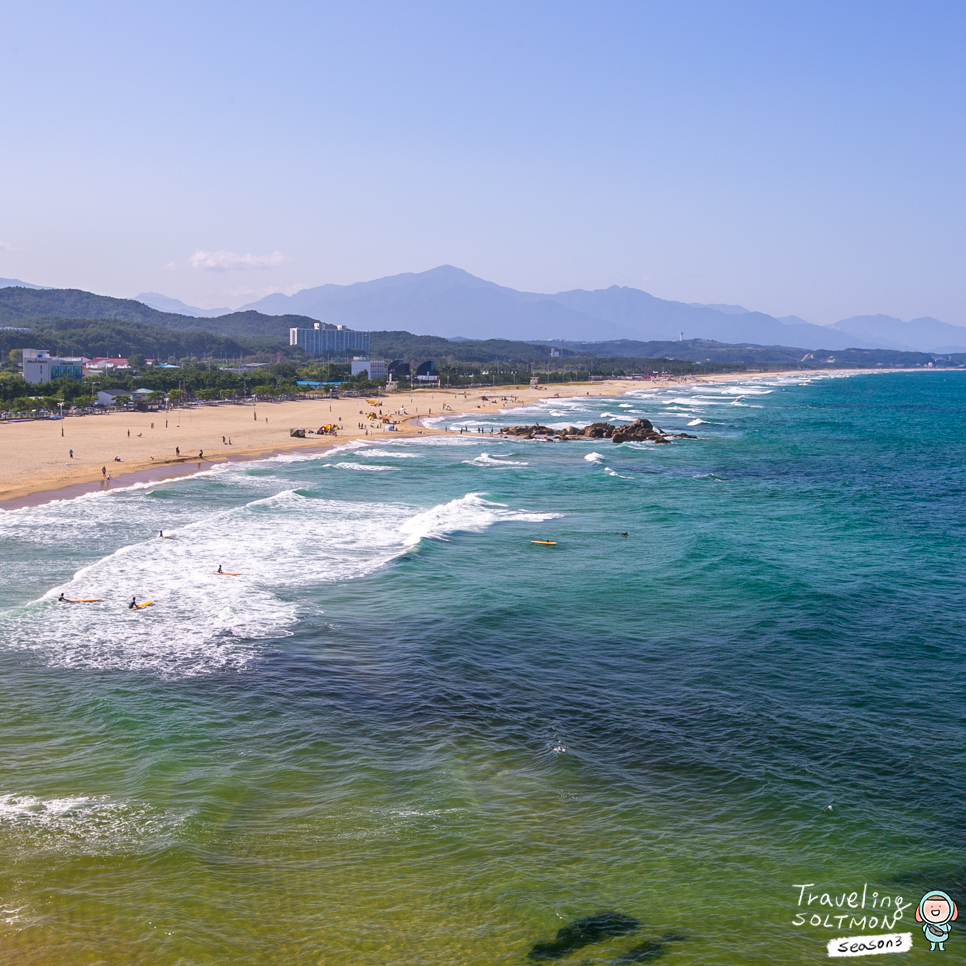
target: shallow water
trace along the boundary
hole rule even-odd
[[[910,915],[927,887],[965,895],[964,533],[966,373],[883,374],[636,391],[622,399],[552,399],[523,413],[448,420],[473,431],[227,466],[194,477],[0,514],[0,743],[0,950],[18,964],[265,963],[519,964],[569,922],[612,911],[641,921],[637,931],[581,946],[562,962],[602,965],[652,941],[668,963],[814,962],[831,937],[890,929],[795,925],[801,882],[838,895],[866,889],[868,917],[883,896],[914,903],[895,927],[923,940]],[[665,445],[501,440],[476,430],[531,421],[556,425],[641,416],[702,438]],[[60,594],[105,598],[95,605],[58,605]],[[133,593],[156,603],[134,614],[124,606]]]

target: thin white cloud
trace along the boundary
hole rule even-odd
[[[0,240],[0,251],[4,251],[11,252],[17,250],[10,243]]]
[[[176,263],[172,261],[165,265],[163,268],[166,271],[176,271],[177,267]]]
[[[189,262],[192,268],[215,271],[246,270],[270,268],[279,266],[291,260],[290,258],[277,251],[268,255],[254,255],[250,253],[240,254],[223,250],[209,252],[198,250],[190,257]]]

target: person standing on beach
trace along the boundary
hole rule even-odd
[[[203,449],[199,451],[199,459],[203,459]]]
[[[180,456],[180,447],[176,446],[176,456]]]
[[[73,451],[72,449],[69,449],[69,458],[73,459],[74,456]]]
[[[104,466],[102,466],[102,477],[105,476],[106,476],[106,467]]]

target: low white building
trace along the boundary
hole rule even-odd
[[[351,363],[351,375],[354,377],[364,371],[368,373],[368,379],[371,381],[382,381],[387,376],[387,361],[380,359],[376,359],[354,358]]]
[[[103,405],[107,406],[115,404],[117,397],[124,397],[129,400],[133,394],[124,390],[98,390],[96,396],[96,401],[98,405]]]

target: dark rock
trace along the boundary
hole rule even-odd
[[[533,438],[536,436],[554,437],[559,435],[554,429],[537,424],[529,426],[520,426],[504,428],[501,432],[505,435]]]
[[[640,418],[627,425],[615,428],[611,436],[612,441],[617,444],[627,441],[649,441],[663,443],[668,441],[665,435],[654,429],[653,424],[647,419]]]
[[[505,428],[501,431],[503,435],[527,438],[550,438],[556,440],[579,439],[610,439],[617,444],[627,441],[647,441],[657,443],[668,443],[671,436],[692,439],[698,438],[685,433],[666,434],[656,429],[648,419],[639,418],[628,424],[616,425],[604,422],[596,422],[584,427],[570,426],[558,431],[538,424]]]
[[[616,427],[611,424],[604,422],[596,422],[589,425],[582,430],[578,430],[579,435],[596,439],[613,437]]]
[[[612,912],[608,912],[577,920],[561,928],[553,941],[535,944],[527,956],[533,960],[549,960],[561,958],[589,944],[596,943],[608,938],[625,935],[636,930],[640,924],[638,920]]]
[[[664,954],[663,942],[655,941],[645,941],[614,960],[614,966],[644,962],[647,962],[658,958]]]

